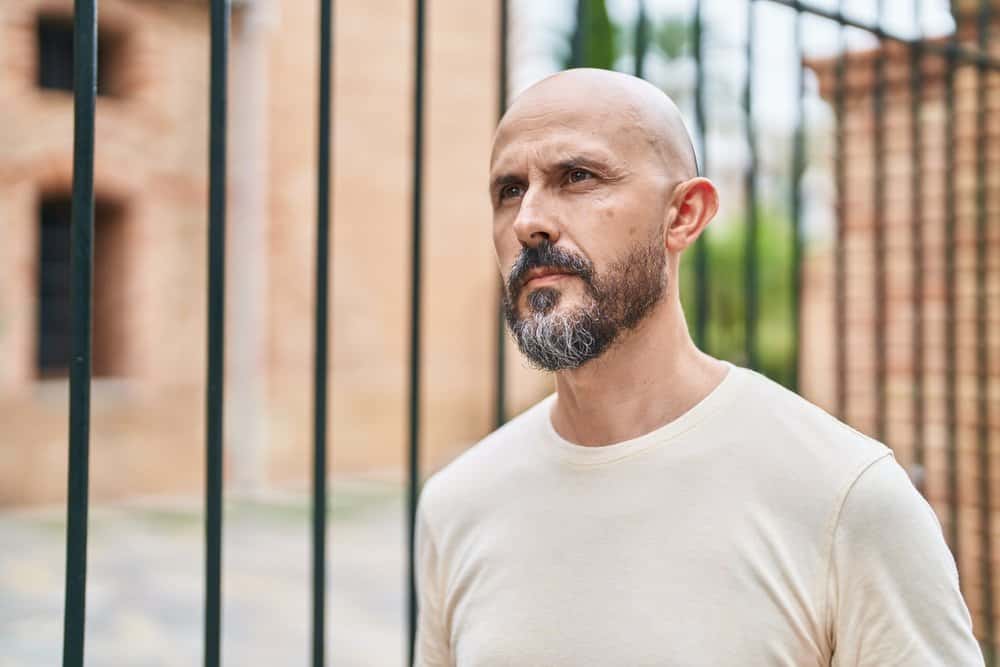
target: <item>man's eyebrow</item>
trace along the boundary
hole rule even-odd
[[[600,157],[581,154],[572,154],[561,159],[555,163],[555,167],[562,170],[571,169],[577,167],[587,167],[601,171],[608,170],[612,168],[609,161]]]
[[[619,172],[611,159],[600,156],[590,155],[579,153],[575,153],[561,157],[547,167],[546,171],[552,172],[569,170],[575,168],[585,168],[593,170],[602,175],[611,177]],[[491,191],[509,184],[521,184],[525,181],[522,175],[515,173],[502,173],[491,179],[490,184]]]

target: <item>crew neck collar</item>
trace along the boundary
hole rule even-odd
[[[632,456],[653,446],[670,440],[689,430],[730,400],[738,393],[738,388],[745,376],[746,370],[722,359],[728,367],[726,375],[708,394],[692,407],[673,420],[649,432],[628,440],[601,446],[586,446],[573,443],[560,436],[552,424],[551,412],[559,395],[555,392],[542,401],[541,413],[543,449],[564,461],[577,465],[597,465],[611,463]]]

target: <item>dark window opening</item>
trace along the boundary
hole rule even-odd
[[[74,63],[73,39],[74,34],[72,17],[63,16],[43,16],[38,17],[37,25],[38,83],[40,88],[67,91],[73,91]],[[101,29],[98,41],[97,95],[115,96],[122,94],[122,68],[123,40],[121,34]]]
[[[40,378],[67,376],[71,357],[72,327],[70,294],[71,218],[71,199],[67,196],[45,198],[39,203],[38,272],[37,368]],[[120,206],[104,201],[98,201],[95,210],[94,238],[92,372],[95,377],[121,375],[124,363],[124,342],[121,329],[123,305],[121,299],[124,280],[124,240]]]

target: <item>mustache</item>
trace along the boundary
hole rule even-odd
[[[591,263],[583,257],[556,246],[546,240],[533,247],[525,247],[513,264],[506,284],[507,292],[512,300],[516,300],[524,282],[525,274],[532,269],[545,268],[554,269],[580,277],[586,284],[590,285],[593,277],[593,268]]]

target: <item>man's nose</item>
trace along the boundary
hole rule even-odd
[[[529,189],[522,199],[513,227],[515,234],[522,246],[529,247],[535,247],[545,240],[554,245],[559,237],[559,225],[553,213],[546,204],[544,193],[537,191],[533,192]]]

